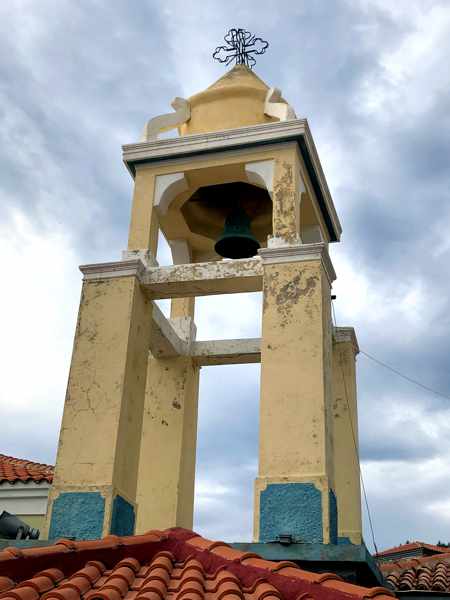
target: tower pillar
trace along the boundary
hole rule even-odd
[[[283,534],[290,534],[294,541],[314,543],[337,543],[337,515],[332,454],[333,443],[330,414],[332,359],[330,286],[335,274],[324,243],[274,248],[260,251],[264,265],[263,316],[261,351],[261,384],[259,473],[255,488],[255,539],[262,542],[275,541]]]
[[[92,539],[111,533],[126,535],[133,533],[134,529],[138,461],[152,311],[151,303],[144,294],[139,283],[139,269],[144,267],[140,261],[114,263],[116,271],[98,273],[95,265],[83,269],[85,277],[83,285],[54,478],[47,516],[47,533],[50,538],[73,536],[79,539]]]
[[[360,476],[358,438],[357,399],[356,374],[356,356],[359,351],[358,345],[354,329],[350,327],[337,327],[334,329],[333,344],[333,419],[335,488],[337,497],[338,511],[338,534],[340,543],[350,542],[354,544],[362,544],[362,526]]]
[[[138,508],[136,533],[143,533],[151,529],[163,529],[176,526],[192,529],[193,523],[198,401],[199,368],[190,356],[182,356],[162,359],[149,355],[139,466],[139,472],[137,496]],[[180,336],[189,343],[193,341],[195,334],[193,323],[195,298],[177,298],[171,300],[171,322]]]

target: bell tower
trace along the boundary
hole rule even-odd
[[[343,541],[362,543],[357,446],[349,435],[350,425],[356,431],[355,338],[352,328],[333,328],[331,317],[331,286],[336,276],[328,252],[328,244],[339,241],[341,228],[306,119],[298,119],[277,88],[269,88],[246,63],[235,66],[210,87],[188,99],[176,98],[172,104],[175,112],[153,118],[145,126],[140,142],[123,146],[123,158],[134,184],[128,246],[120,261],[82,266],[83,285],[54,480],[46,519],[49,537],[74,536],[85,540],[111,533],[122,535],[175,526],[192,528],[194,491],[199,369],[204,365],[261,362],[259,471],[255,486],[254,537],[258,542],[274,541],[287,534],[296,541],[333,544]],[[196,296],[259,291],[263,292],[262,339],[196,341],[194,310]],[[156,261],[158,233],[161,229],[172,250],[173,266],[159,267]],[[170,319],[164,317],[154,300],[171,298]],[[159,132],[178,127],[177,138],[158,139]]]

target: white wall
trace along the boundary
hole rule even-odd
[[[3,481],[0,485],[0,514],[4,510],[10,513],[18,515],[46,515],[48,495],[50,484],[46,482],[39,483],[33,482],[24,483],[18,482],[11,484]]]

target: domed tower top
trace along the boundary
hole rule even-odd
[[[238,64],[205,90],[194,95],[188,99],[191,111],[190,119],[179,128],[180,135],[185,135],[217,131],[273,122],[280,119],[265,113],[265,107],[270,87],[256,75],[247,65]]]

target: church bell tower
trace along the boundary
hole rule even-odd
[[[134,183],[128,246],[119,261],[81,266],[83,285],[54,478],[47,518],[48,537],[69,536],[87,540],[111,533],[123,535],[176,526],[192,528],[194,491],[199,370],[203,365],[261,362],[259,470],[255,484],[254,541],[269,542],[288,534],[295,541],[331,544],[342,542],[362,543],[356,405],[355,360],[358,348],[353,328],[333,327],[331,316],[331,288],[336,276],[327,248],[340,239],[341,228],[306,118],[299,119],[277,88],[267,86],[247,64],[237,64],[214,84],[188,99],[175,98],[172,113],[152,118],[145,126],[140,142],[123,146],[123,159]],[[263,291],[262,339],[196,341],[194,312],[195,296]],[[160,229],[170,245],[174,265],[160,268],[155,260]],[[170,319],[163,315],[154,300],[171,298]],[[158,139],[160,131],[178,128],[178,137]]]

